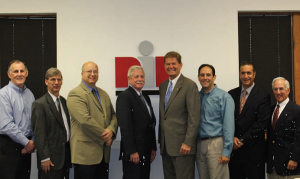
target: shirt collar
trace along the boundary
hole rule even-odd
[[[60,95],[57,97],[48,91],[48,92],[52,98],[55,103],[58,97],[59,99],[60,97]]]
[[[285,99],[284,101],[279,104],[278,102],[278,100],[276,105],[277,107],[278,103],[280,107],[284,106],[289,102],[289,98]]]
[[[94,88],[92,88],[82,81],[82,82],[91,92],[93,89],[97,92],[95,93],[99,93],[97,91],[96,85]]]
[[[200,92],[203,94],[208,94],[214,91],[217,87],[217,85],[215,83],[213,89],[211,89],[208,93],[204,93],[203,89],[202,88]]]
[[[242,85],[242,91],[241,91],[242,93],[245,89],[247,92],[247,94],[251,94],[250,93],[253,88],[255,84],[254,82],[252,85],[253,86],[248,87],[250,88],[244,89]]]
[[[25,83],[23,88],[24,89],[20,88],[10,81],[9,82],[8,86],[9,86],[14,89],[14,90],[19,92],[27,90],[26,89]]]
[[[130,85],[129,86],[135,90],[138,95],[139,97],[141,93],[142,95],[142,91],[140,92]]]
[[[172,80],[169,78],[169,81],[172,81],[173,85],[177,83],[178,80],[181,75],[181,71],[180,73],[177,77]]]

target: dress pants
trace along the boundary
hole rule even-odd
[[[283,176],[277,175],[275,168],[272,173],[268,173],[267,176],[268,179],[291,179],[300,178],[300,175],[295,175]]]
[[[88,165],[74,164],[74,179],[108,179],[109,177],[109,163],[105,163],[104,156],[102,160],[99,164],[93,165]]]
[[[20,144],[15,142],[9,137],[5,135],[0,135],[0,179],[29,179],[30,177],[31,165],[31,154],[22,154],[21,151],[24,147],[24,146]]]
[[[58,170],[50,170],[50,172],[46,173],[45,173],[41,170],[38,171],[38,179],[69,179],[69,174],[71,166],[70,151],[70,144],[68,141],[65,146],[65,159],[64,164],[62,168]]]
[[[122,161],[123,171],[123,179],[149,179],[150,177],[150,161],[143,161],[138,164],[135,164],[129,161]]]
[[[199,175],[199,179],[229,179],[229,171],[228,164],[221,164],[219,163],[219,159],[222,154],[222,153],[224,146],[224,141],[223,137],[218,137],[214,138],[210,138],[206,140],[198,140],[197,143],[197,148],[196,161]]]
[[[164,149],[162,155],[163,169],[164,175],[164,179],[194,179],[195,175],[195,155],[175,156],[171,156],[167,153],[166,148],[164,145]]]

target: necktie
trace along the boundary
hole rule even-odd
[[[149,110],[147,103],[146,105],[146,101],[143,95],[141,94],[143,93],[140,93],[140,97],[141,99],[148,111],[150,116],[152,117],[151,115],[150,108]]]
[[[243,94],[241,99],[240,102],[240,112],[239,110],[240,114],[245,104],[247,98],[246,97],[247,91],[245,90],[243,90]]]
[[[60,105],[60,101],[58,97],[56,100],[57,107],[60,114],[62,116],[61,108]]]
[[[102,109],[102,106],[97,96],[95,89],[92,89],[92,93],[96,100]]]
[[[273,122],[272,127],[274,131],[278,118],[279,110],[280,105],[278,103],[276,110],[274,111],[273,118]]]
[[[170,84],[165,97],[164,104],[165,110],[169,99],[171,95],[173,86],[172,81],[170,81]]]

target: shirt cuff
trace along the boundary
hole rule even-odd
[[[40,161],[43,162],[50,160],[50,158],[46,158],[46,159]]]

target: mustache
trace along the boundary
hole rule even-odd
[[[144,84],[144,82],[142,81],[137,81],[136,84]]]

